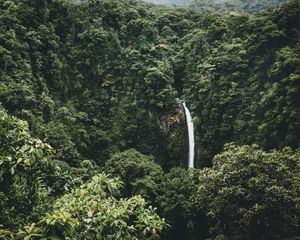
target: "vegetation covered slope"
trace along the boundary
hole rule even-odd
[[[252,15],[240,13],[220,13],[213,8],[207,12],[201,10],[160,8],[129,0],[50,1],[46,0],[0,0],[0,98],[1,104],[0,141],[0,237],[6,239],[40,239],[44,237],[98,239],[155,239],[159,235],[164,239],[281,239],[299,236],[299,185],[300,111],[299,107],[300,85],[300,0],[289,1],[281,7]],[[180,167],[186,167],[187,138],[183,115],[177,98],[185,100],[194,117],[196,140],[196,166],[201,169],[190,172]],[[105,215],[98,209],[104,209],[112,213]],[[118,176],[124,184],[123,189],[119,181]],[[168,228],[162,216],[170,224]]]
[[[192,0],[191,3],[192,7],[196,7],[200,9],[211,11],[224,12],[229,12],[231,11],[248,13],[253,14],[269,8],[281,6],[280,5],[286,1],[284,0]]]
[[[201,159],[205,159],[208,153],[208,160],[217,152],[210,152],[210,147],[218,152],[225,142],[234,141],[241,144],[256,143],[267,149],[281,148],[285,146],[299,148],[299,132],[300,110],[297,103],[299,99],[299,20],[299,2],[295,1],[282,7],[281,9],[263,13],[254,17],[247,17],[240,15],[232,15],[224,18],[219,16],[209,17],[203,27],[208,30],[195,29],[185,36],[182,54],[185,64],[184,96],[190,101],[198,128],[198,146],[204,150],[199,153]]]
[[[146,2],[152,3],[154,4],[170,6],[183,7],[197,8],[202,11],[217,12],[228,12],[232,11],[248,13],[256,13],[269,8],[280,6],[285,0],[226,0],[143,0]]]
[[[60,159],[74,166],[78,165],[80,159],[91,159],[99,163],[113,153],[120,150],[134,147],[143,152],[168,157],[168,153],[162,152],[160,142],[166,143],[165,137],[168,133],[160,128],[154,116],[158,116],[161,112],[172,112],[175,102],[176,90],[172,87],[173,72],[168,55],[168,49],[158,32],[153,19],[154,13],[148,12],[147,8],[125,1],[89,1],[78,5],[69,1],[2,1],[1,6],[1,65],[1,91],[0,96],[2,104],[11,113],[28,121],[33,134],[45,140],[58,150],[55,155]]]
[[[191,0],[143,0],[146,2],[155,4],[159,5],[174,6],[188,6],[191,2]]]

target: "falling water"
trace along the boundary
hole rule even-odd
[[[188,129],[189,145],[189,156],[188,167],[190,168],[194,168],[194,148],[195,144],[194,137],[194,127],[191,114],[189,110],[186,106],[185,102],[183,102],[183,106],[185,111],[186,120]]]

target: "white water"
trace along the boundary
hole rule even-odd
[[[185,111],[186,120],[188,129],[189,145],[189,156],[188,167],[190,168],[194,168],[194,156],[195,152],[194,151],[195,144],[194,137],[194,127],[191,114],[189,110],[186,106],[185,102],[183,102],[183,106]]]

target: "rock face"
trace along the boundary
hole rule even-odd
[[[181,167],[186,168],[187,164],[188,146],[188,136],[186,128],[184,110],[179,106],[171,111],[170,112],[158,113],[149,112],[149,118],[154,119],[159,127],[161,131],[162,137],[164,140],[161,145],[166,151],[164,156],[165,158],[163,165],[164,169],[169,169],[173,167]]]
[[[176,130],[176,128],[184,126],[184,115],[180,108],[176,109],[175,113],[163,114],[156,116],[156,117],[158,124],[160,127],[165,133],[170,132],[175,128]]]

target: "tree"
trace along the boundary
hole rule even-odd
[[[20,224],[31,220],[35,217],[42,213],[35,212],[35,209],[47,199],[51,202],[51,197],[63,192],[65,182],[70,180],[61,169],[53,164],[52,159],[52,149],[49,145],[44,143],[40,140],[31,137],[28,130],[28,125],[26,122],[10,116],[2,110],[0,112],[0,201],[0,225],[6,228],[14,229]]]
[[[145,240],[155,236],[167,226],[164,219],[160,218],[152,207],[147,207],[147,204],[141,196],[135,196],[128,199],[116,199],[114,196],[123,183],[117,178],[111,178],[106,174],[102,173],[93,177],[91,181],[82,185],[78,188],[72,190],[72,192],[63,196],[55,202],[53,211],[45,215],[38,223],[27,226],[20,230],[19,236],[30,239],[30,236],[36,236],[48,238],[63,239],[95,239],[104,240],[108,239],[123,240]]]
[[[211,226],[210,230],[213,236],[223,235],[227,239],[280,239],[292,237],[296,234],[300,221],[300,196],[299,198],[300,182],[300,160],[288,147],[281,151],[276,151],[266,152],[261,150],[255,145],[251,146],[247,145],[239,147],[229,143],[226,147],[224,152],[216,156],[213,161],[213,167],[202,171],[199,178],[198,201],[205,207],[207,214],[211,220]]]
[[[105,171],[115,176],[118,176],[125,184],[125,188],[123,192],[124,196],[131,196],[134,194],[140,194],[148,199],[153,199],[156,194],[156,187],[160,177],[164,174],[160,166],[154,162],[154,157],[144,155],[134,149],[131,149],[114,155],[107,161],[105,167]]]
[[[171,226],[167,232],[164,235],[166,239],[184,239],[188,240],[195,239],[206,239],[208,233],[207,230],[207,225],[206,218],[201,206],[196,202],[196,198],[199,184],[199,177],[202,171],[196,170],[188,170],[181,168],[172,168],[169,172],[163,175],[157,187],[158,194],[155,200],[158,209]]]

